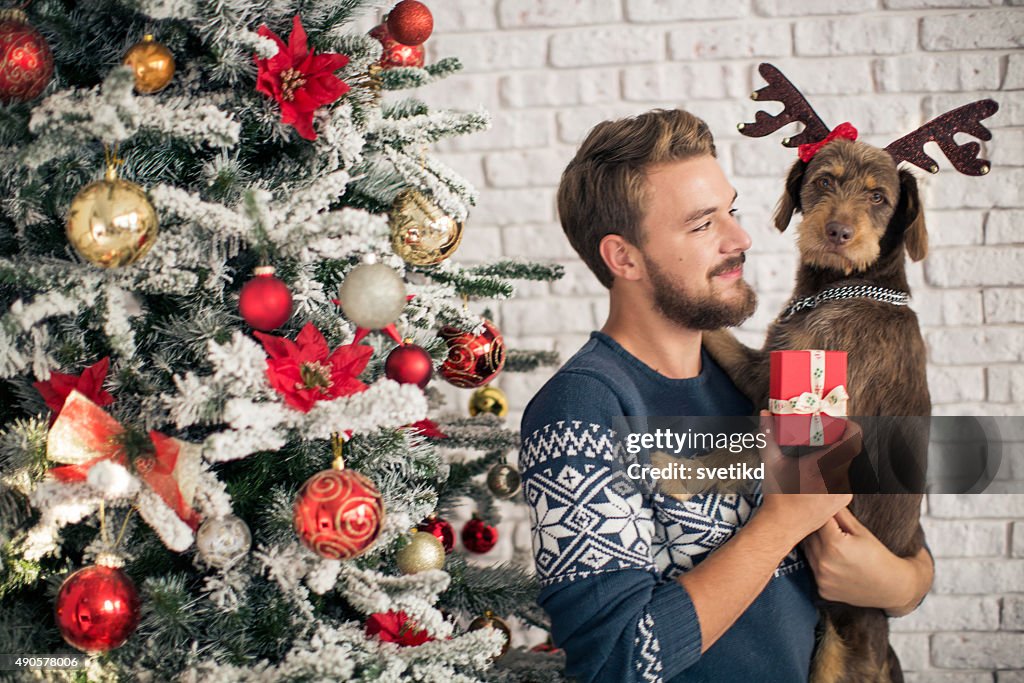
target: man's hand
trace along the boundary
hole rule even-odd
[[[799,542],[831,519],[851,502],[853,496],[849,493],[837,494],[765,494],[760,510],[755,517],[765,521],[771,520],[771,527],[784,535],[791,541],[791,547],[795,547]]]
[[[837,442],[798,457],[783,455],[772,435],[773,419],[768,411],[762,410],[760,414],[761,431],[767,444],[759,452],[765,467],[763,489],[764,493],[836,493],[849,491],[848,470],[851,462],[862,450],[862,430],[856,422],[848,419],[842,438]]]
[[[926,550],[922,549],[916,556],[909,558],[898,557],[887,548],[845,507],[820,528],[804,540],[803,547],[814,573],[822,598],[855,606],[883,608],[892,616],[902,616],[913,610],[930,588],[933,576],[932,562]]]

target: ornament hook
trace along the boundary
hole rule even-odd
[[[338,432],[334,432],[331,436],[331,444],[333,455],[332,468],[336,470],[344,470],[345,466],[343,453],[344,439],[342,435]]]

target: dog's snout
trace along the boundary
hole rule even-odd
[[[829,240],[838,246],[845,244],[851,240],[853,236],[853,228],[849,225],[835,221],[829,221],[826,226],[826,234]]]

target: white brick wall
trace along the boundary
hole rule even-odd
[[[754,242],[747,276],[762,297],[761,311],[741,330],[741,338],[754,344],[789,293],[795,259],[792,235],[776,235],[768,220],[794,153],[778,146],[784,131],[767,139],[743,139],[734,128],[759,108],[745,96],[762,84],[755,68],[760,61],[774,61],[804,91],[827,122],[853,121],[867,141],[883,145],[935,115],[987,95],[1000,102],[1000,112],[986,122],[996,137],[983,147],[994,168],[984,179],[959,176],[940,155],[941,173],[923,180],[932,251],[924,263],[909,268],[915,302],[929,347],[929,375],[936,414],[1024,415],[1024,52],[1024,6],[1015,0],[544,0],[427,0],[435,16],[435,35],[428,43],[428,58],[461,57],[466,72],[418,93],[431,105],[471,109],[482,104],[495,116],[493,130],[441,145],[442,158],[480,186],[480,202],[467,225],[465,242],[456,260],[469,261],[504,255],[557,260],[569,271],[562,283],[524,286],[516,300],[490,305],[509,343],[526,348],[556,348],[567,358],[606,314],[604,291],[574,256],[557,223],[553,196],[561,171],[590,127],[606,118],[634,114],[653,107],[686,107],[709,121],[718,141],[722,163],[740,193],[739,205]],[[1024,638],[1024,496],[929,496],[925,523],[938,560],[935,588],[918,613],[894,622],[894,641],[913,682],[1024,683]],[[523,506],[504,505],[503,543],[480,561],[530,559],[528,522]],[[496,383],[510,395],[515,426],[527,401],[552,372],[547,370],[527,375],[505,375]],[[469,393],[448,388],[450,407],[462,411]]]

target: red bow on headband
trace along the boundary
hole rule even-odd
[[[125,430],[121,424],[81,393],[74,389],[68,396],[59,415],[50,430],[47,442],[48,459],[67,465],[53,468],[49,472],[58,480],[66,482],[81,482],[86,480],[90,467],[103,460],[110,460],[123,466],[127,465],[127,456],[115,438]],[[177,516],[194,530],[198,528],[200,519],[189,503],[195,484],[195,473],[188,470],[197,470],[198,460],[188,455],[188,444],[151,430],[149,434],[154,450],[154,454],[135,458],[133,464],[135,474],[160,497]]]
[[[798,157],[805,163],[810,161],[822,147],[834,140],[840,138],[844,138],[850,140],[856,140],[858,136],[858,130],[848,122],[844,122],[835,127],[825,138],[817,142],[802,144],[798,146]]]

